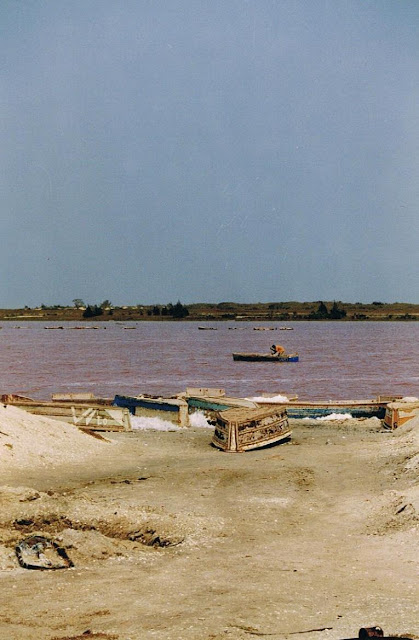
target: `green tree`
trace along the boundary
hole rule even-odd
[[[185,306],[178,300],[178,302],[173,306],[172,310],[172,314],[173,318],[183,318],[189,316],[189,311],[187,307]]]
[[[100,306],[94,305],[88,305],[82,314],[84,318],[89,318],[98,316],[103,315],[103,310]]]
[[[325,319],[329,318],[329,313],[326,306],[323,301],[320,301],[319,304],[318,308],[314,315],[317,319]]]
[[[346,311],[342,308],[340,308],[338,304],[335,300],[329,314],[330,319],[340,319],[346,316],[347,315]]]

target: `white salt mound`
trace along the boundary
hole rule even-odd
[[[354,417],[349,413],[331,413],[331,414],[320,417],[314,418],[306,417],[301,420],[306,421],[319,421],[323,422],[334,421],[344,421],[352,419]]]
[[[316,418],[317,421],[343,421],[352,419],[352,415],[349,413],[332,413],[332,414]]]
[[[143,430],[166,431],[176,431],[181,430],[179,426],[167,420],[164,420],[158,417],[153,417],[131,416],[131,425],[133,430]]]
[[[207,420],[203,412],[197,411],[189,415],[189,423],[191,427],[198,428],[208,428],[212,427]]]
[[[96,455],[100,455],[110,445],[109,441],[96,439],[89,435],[84,433],[75,426],[64,422],[41,416],[36,416],[16,407],[10,405],[4,406],[0,404],[0,459],[2,469],[12,468],[24,466],[53,466],[57,464],[77,462]]]
[[[246,400],[255,401],[253,402],[262,403],[277,403],[281,404],[289,402],[289,398],[285,396],[278,394],[279,395],[271,396],[258,396],[246,398]]]
[[[164,420],[158,417],[153,417],[131,416],[131,425],[133,430],[171,431],[180,431],[184,429],[178,425],[167,420]],[[189,415],[189,426],[195,428],[207,428],[211,426],[207,421],[204,414],[199,411],[197,411]]]

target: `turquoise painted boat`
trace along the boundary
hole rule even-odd
[[[385,415],[385,405],[372,401],[335,401],[331,402],[318,402],[296,403],[292,402],[285,404],[288,417],[294,419],[300,419],[307,418],[314,419],[334,414],[349,414],[354,418],[369,418],[376,417],[383,419]]]
[[[368,418],[377,417],[382,420],[385,415],[387,405],[390,400],[364,400],[356,401],[352,400],[344,401],[305,401],[293,400],[284,403],[272,402],[267,398],[266,402],[260,402],[237,398],[230,398],[226,396],[214,397],[201,395],[190,395],[185,397],[189,409],[213,412],[214,411],[223,411],[233,407],[245,406],[250,407],[268,408],[283,407],[286,411],[289,418],[294,419],[300,419],[307,418],[314,419],[334,414],[350,413],[353,418]]]

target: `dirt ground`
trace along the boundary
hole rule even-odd
[[[419,516],[417,422],[392,433],[383,431],[378,420],[337,423],[292,422],[293,434],[289,443],[242,454],[223,453],[210,446],[212,430],[203,428],[169,432],[142,431],[116,434],[87,460],[70,464],[11,466],[0,469],[0,638],[10,640],[47,640],[79,637],[122,640],[239,640],[259,637],[327,640],[356,637],[361,626],[381,625],[386,635],[419,636],[418,533]],[[19,567],[14,550],[16,543],[32,533],[49,536],[64,546],[75,567],[56,571],[34,571]]]

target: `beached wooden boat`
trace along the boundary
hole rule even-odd
[[[178,424],[181,426],[189,426],[188,413],[188,404],[184,399],[175,397],[167,398],[143,394],[136,396],[131,396],[115,395],[113,402],[113,406],[126,408],[132,414],[136,416],[147,417],[159,417]]]
[[[115,395],[113,402],[114,406],[123,407],[129,410],[132,415],[143,417],[160,417],[165,420],[173,422],[185,427],[189,426],[189,414],[197,410],[211,413],[235,407],[257,408],[257,404],[244,398],[226,398],[224,389],[218,388],[208,388],[188,387],[185,392],[169,397],[156,396],[145,394],[134,396]]]
[[[50,418],[72,424],[83,430],[96,431],[130,431],[131,427],[130,414],[128,409],[109,406],[92,402],[86,402],[56,401],[51,402],[31,399],[11,394],[5,394],[1,397],[3,404],[9,404],[24,410],[31,414]]]
[[[383,426],[392,430],[396,429],[415,417],[419,415],[419,402],[416,398],[412,398],[411,401],[392,402],[387,405],[384,418]]]
[[[270,394],[264,394],[257,400],[251,400],[244,398],[235,398],[226,396],[223,389],[188,388],[184,396],[191,410],[197,409],[206,412],[222,411],[234,407],[263,407],[272,409],[282,407],[286,409],[288,417],[294,419],[308,418],[313,419],[333,414],[350,413],[353,418],[366,418],[377,417],[384,420],[387,404],[401,398],[393,396],[379,396],[375,399],[357,400],[333,400],[307,401],[299,400],[297,396],[291,396],[287,394],[288,402],[270,401]]]
[[[294,419],[302,419],[307,418],[314,419],[327,416],[333,414],[349,414],[354,418],[369,418],[376,417],[380,419],[384,419],[388,403],[396,399],[395,397],[385,396],[379,396],[375,399],[355,400],[336,400],[306,401],[298,399],[292,399],[284,405],[287,410],[288,417]],[[274,402],[270,403],[268,396],[266,400],[258,404],[262,406],[268,406],[273,407],[279,403]]]
[[[287,413],[290,418],[297,419],[309,418],[314,419],[334,414],[349,414],[354,418],[369,418],[373,417],[384,418],[385,410],[385,405],[372,401],[333,401],[308,402],[291,402],[287,403]]]
[[[218,412],[213,421],[215,427],[212,444],[223,451],[232,452],[241,452],[256,449],[278,443],[287,439],[292,435],[285,409],[281,408],[272,409],[266,408],[251,409],[247,408],[233,408],[225,411]]]
[[[233,360],[237,361],[258,362],[263,362],[267,361],[272,362],[298,362],[299,358],[298,353],[291,354],[275,355],[268,353],[263,354],[257,353],[233,353]]]

